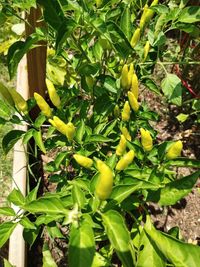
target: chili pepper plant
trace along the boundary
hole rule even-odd
[[[42,11],[41,20],[45,22],[45,27],[39,27],[26,39],[15,42],[8,50],[8,69],[12,79],[20,59],[40,40],[47,41],[47,93],[45,99],[37,93],[26,101],[14,90],[4,85],[0,86],[1,104],[0,112],[2,124],[28,124],[27,132],[15,129],[6,134],[2,143],[6,155],[19,139],[27,146],[27,155],[32,154],[37,160],[54,152],[53,160],[44,164],[44,170],[48,175],[48,183],[54,184],[54,190],[37,193],[44,178],[33,172],[30,164],[28,168],[38,184],[33,188],[28,188],[26,197],[16,188],[8,195],[8,201],[21,209],[17,214],[12,207],[0,207],[0,214],[11,218],[0,225],[0,247],[5,243],[18,223],[24,227],[24,239],[31,247],[37,238],[42,238],[41,232],[51,239],[60,238],[67,243],[66,261],[70,267],[108,266],[141,267],[159,267],[163,266],[198,267],[200,260],[200,249],[197,245],[189,244],[180,238],[178,232],[171,228],[168,232],[162,232],[153,225],[148,207],[150,202],[154,202],[163,207],[175,204],[191,191],[200,175],[200,161],[182,156],[183,143],[179,140],[166,141],[161,143],[157,141],[157,133],[153,126],[159,119],[158,114],[150,110],[146,102],[141,102],[141,86],[145,86],[156,93],[165,95],[171,103],[181,105],[183,88],[180,79],[174,74],[169,73],[165,67],[171,63],[167,51],[170,44],[166,33],[174,28],[178,31],[195,31],[200,15],[200,7],[186,5],[188,1],[139,1],[97,0],[83,1],[34,0],[30,1],[3,1],[1,13],[4,17],[18,14],[19,9],[28,11],[37,5]],[[58,266],[44,243],[43,256],[43,266]],[[153,72],[156,64],[165,70],[165,77],[161,84],[154,80]],[[193,167],[193,172],[188,176],[178,176],[175,167]],[[35,120],[31,116],[31,111],[36,105],[41,109]]]

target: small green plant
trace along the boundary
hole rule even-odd
[[[172,103],[181,104],[182,84],[175,74],[168,73],[162,59],[167,57],[166,48],[168,44],[166,32],[172,29],[185,29],[192,23],[199,21],[200,7],[184,7],[187,1],[181,1],[177,5],[172,2],[160,4],[154,0],[151,4],[147,1],[47,1],[37,0],[43,11],[43,18],[47,27],[39,29],[24,41],[20,41],[11,46],[8,52],[8,67],[12,78],[19,60],[39,40],[46,40],[50,48],[48,52],[47,74],[48,102],[36,92],[33,98],[26,101],[16,92],[2,85],[0,91],[4,107],[0,106],[1,123],[29,124],[29,131],[11,130],[3,139],[3,147],[5,155],[9,152],[17,140],[21,139],[23,143],[29,146],[29,142],[33,137],[36,148],[30,147],[30,153],[46,154],[57,148],[54,160],[45,164],[44,169],[48,174],[49,182],[56,184],[56,190],[38,196],[41,177],[34,173],[38,185],[25,196],[16,188],[8,195],[8,201],[18,206],[21,210],[17,213],[10,207],[1,208],[0,213],[11,217],[11,220],[0,225],[0,246],[4,245],[18,223],[24,226],[24,240],[32,246],[42,228],[49,237],[65,239],[68,245],[68,263],[70,267],[122,266],[127,267],[137,266],[146,267],[169,266],[198,267],[200,260],[200,248],[178,239],[177,234],[161,232],[154,227],[148,211],[148,202],[155,202],[162,206],[173,205],[191,191],[200,174],[199,170],[186,177],[178,177],[174,167],[185,167],[200,168],[200,161],[181,157],[182,144],[180,140],[159,143],[156,139],[157,133],[150,122],[159,120],[157,113],[150,111],[146,104],[141,102],[139,84],[142,83],[157,93],[161,93],[151,75],[156,64],[160,64],[165,71],[166,76],[162,82],[162,88],[164,93]],[[43,266],[57,266],[46,244],[43,249]],[[41,111],[33,122],[30,112],[37,104]],[[26,1],[16,6],[24,9],[34,5],[35,1]],[[68,231],[62,232],[64,226]]]

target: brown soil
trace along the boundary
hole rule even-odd
[[[154,125],[154,126],[158,132],[158,136],[157,137],[159,142],[166,140],[182,140],[184,147],[183,151],[183,155],[192,158],[200,159],[200,127],[196,125],[192,119],[188,120],[183,124],[178,123],[176,117],[181,111],[172,105],[167,106],[167,104],[163,103],[163,99],[148,91],[144,89],[143,94],[146,101],[151,109],[159,113],[161,117],[159,122]],[[189,195],[180,201],[176,205],[163,209],[157,205],[150,203],[149,208],[152,214],[152,218],[157,228],[166,231],[175,226],[179,226],[182,237],[185,241],[192,242],[200,245],[200,193],[199,186],[200,188],[200,178],[195,187]],[[189,175],[193,170],[186,168],[177,168],[178,174],[184,176]]]

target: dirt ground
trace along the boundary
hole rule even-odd
[[[157,137],[159,142],[166,140],[182,140],[183,144],[183,155],[192,158],[200,159],[200,128],[194,122],[192,118],[183,124],[178,123],[176,117],[181,111],[172,105],[170,107],[163,102],[164,100],[158,96],[144,89],[143,93],[145,101],[148,101],[149,107],[160,114],[160,121],[154,125],[158,133]],[[178,226],[180,230],[181,235],[186,242],[192,242],[200,245],[200,178],[190,194],[175,205],[165,209],[160,208],[159,206],[151,203],[149,208],[152,214],[152,218],[157,228],[166,231],[173,227]],[[178,174],[186,176],[190,174],[192,170],[187,168],[177,168]]]

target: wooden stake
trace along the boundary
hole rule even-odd
[[[29,51],[27,55],[28,78],[29,90],[29,96],[32,97],[35,91],[44,97],[45,95],[46,86],[45,82],[46,72],[46,53],[47,49],[46,44],[43,40],[42,42],[39,42],[40,46]],[[28,24],[25,25],[26,34],[26,38],[27,37],[34,32],[36,27],[44,27],[44,23],[41,21],[41,17],[42,13],[40,8],[34,9],[36,8],[31,8],[30,12],[31,13],[27,15],[27,18]]]

